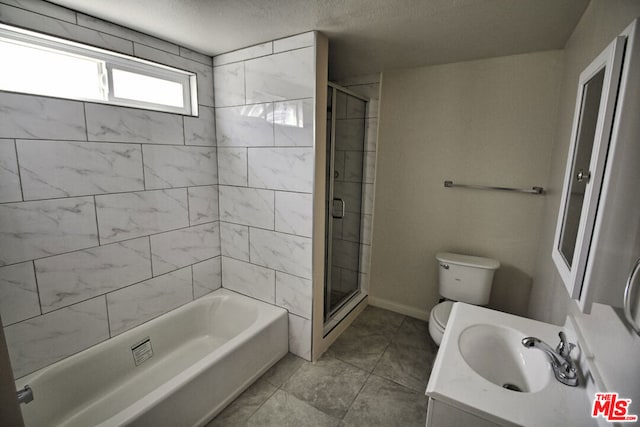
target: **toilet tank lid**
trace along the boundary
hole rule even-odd
[[[436,253],[436,259],[441,262],[452,264],[478,268],[495,270],[500,267],[499,261],[489,258],[443,252]]]

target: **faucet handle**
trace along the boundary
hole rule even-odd
[[[556,349],[557,353],[563,357],[564,358],[568,358],[571,351],[575,348],[575,344],[571,343],[568,342],[565,333],[562,331],[560,331],[559,334],[560,341]]]

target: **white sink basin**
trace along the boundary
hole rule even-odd
[[[477,324],[464,329],[459,336],[458,344],[460,352],[465,362],[480,376],[498,386],[510,390],[524,392],[536,392],[542,390],[548,383],[551,378],[551,374],[546,356],[543,352],[537,350],[525,348],[521,343],[524,334],[514,329],[495,325],[483,324]]]

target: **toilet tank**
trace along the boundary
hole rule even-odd
[[[448,299],[454,300],[476,305],[486,305],[489,300],[494,274],[501,264],[495,259],[442,252],[435,255],[439,265],[439,291],[440,295]]]

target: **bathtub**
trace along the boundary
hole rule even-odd
[[[27,384],[33,389],[34,401],[21,405],[26,426],[155,426],[203,426],[288,351],[288,324],[286,311],[225,289],[220,289],[208,295],[106,341],[20,379],[16,383],[18,390]]]

